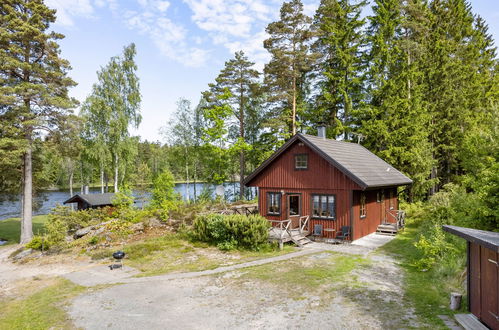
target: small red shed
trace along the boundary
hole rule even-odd
[[[467,240],[467,275],[468,307],[470,312],[491,329],[495,330],[499,330],[499,269],[498,265],[499,261],[499,233],[447,225],[443,225],[443,229],[448,232],[463,238]]]
[[[359,144],[333,140],[323,137],[298,133],[290,139],[257,169],[245,179],[245,186],[258,186],[258,199],[260,214],[273,222],[308,215],[310,230],[307,234],[313,231],[315,235],[333,239],[346,225],[350,231],[349,239],[357,239],[376,231],[380,224],[396,222],[398,204],[397,187],[411,184],[412,180]],[[299,226],[295,220],[293,227]]]

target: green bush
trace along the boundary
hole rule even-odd
[[[250,216],[238,215],[231,215],[209,214],[210,215],[198,216],[195,220],[193,226],[193,234],[196,239],[216,245],[223,250],[230,250],[238,248],[254,250],[257,250],[268,242],[268,234],[269,222],[263,217],[255,215]]]
[[[150,205],[150,209],[156,209],[160,218],[167,221],[170,212],[178,209],[179,201],[180,199],[178,194],[174,191],[175,183],[174,178],[172,174],[169,170],[165,169],[154,181],[153,186],[152,197]]]
[[[27,245],[26,243],[26,248],[30,248],[36,250],[47,250],[50,246],[46,238],[43,236],[35,235],[32,239]]]

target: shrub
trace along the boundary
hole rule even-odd
[[[30,248],[36,250],[47,250],[50,246],[47,241],[47,239],[43,236],[35,235],[32,239],[27,245],[26,243],[26,248]]]
[[[239,248],[254,250],[258,250],[262,246],[266,244],[268,240],[268,234],[269,222],[263,217],[255,215],[250,216],[238,215],[230,215],[211,214],[197,217],[193,225],[193,234],[196,239],[216,245],[223,250],[229,250]]]
[[[169,170],[165,169],[154,181],[152,196],[150,207],[153,208],[159,209],[159,216],[164,220],[168,219],[169,212],[178,208],[179,200],[179,195],[174,191],[175,183],[174,178],[172,174]]]
[[[122,191],[117,192],[113,198],[112,202],[115,207],[119,208],[129,208],[133,205],[134,201],[134,199],[130,190],[126,187],[122,188]]]

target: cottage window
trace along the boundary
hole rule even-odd
[[[366,216],[366,198],[365,193],[361,193],[360,198],[360,216],[361,218],[365,218]]]
[[[314,218],[331,219],[336,219],[336,210],[335,195],[312,195],[312,213]]]
[[[298,154],[296,155],[295,156],[295,169],[303,170],[304,169],[308,169],[308,154]]]
[[[380,190],[382,191],[378,191],[377,194],[377,202],[379,203],[383,202],[385,197],[384,196],[384,190]]]
[[[270,193],[267,193],[267,206],[268,204],[267,210],[267,214],[270,215],[280,215],[281,209],[281,193],[272,192],[268,192]]]

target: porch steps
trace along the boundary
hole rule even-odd
[[[398,231],[397,224],[396,224],[389,223],[379,224],[376,231],[378,234],[385,235],[395,236],[396,235]]]
[[[302,235],[295,235],[291,237],[291,239],[298,247],[302,247],[308,244],[312,243],[312,241],[306,237]]]

